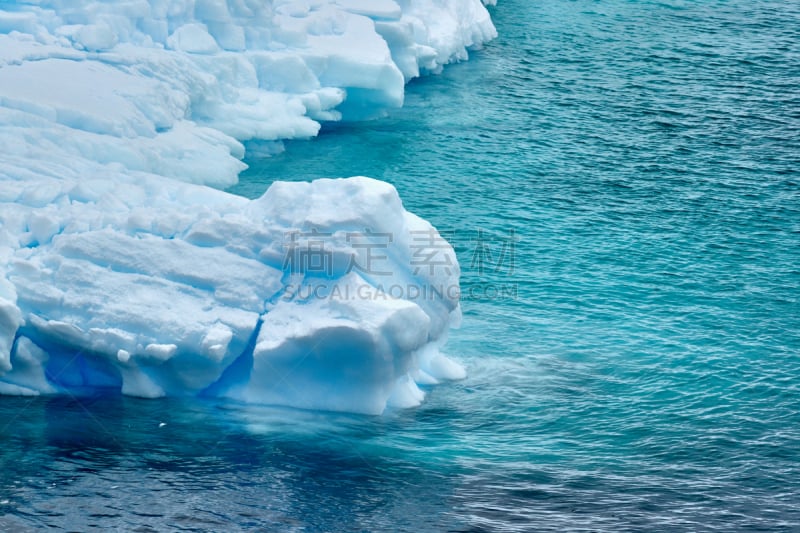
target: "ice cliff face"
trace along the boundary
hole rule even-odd
[[[314,136],[321,121],[371,116],[402,103],[404,81],[438,68],[495,35],[487,13],[478,0],[337,1],[125,1],[0,3],[0,394],[120,392],[137,396],[208,395],[308,408],[380,413],[388,405],[413,406],[423,398],[417,384],[462,376],[464,371],[437,351],[450,324],[458,319],[458,266],[452,249],[428,223],[405,211],[393,186],[365,178],[273,185],[262,198],[251,201],[197,184],[223,186],[234,183],[246,148],[276,150],[281,139]]]

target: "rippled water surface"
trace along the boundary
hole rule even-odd
[[[463,270],[465,324],[451,336],[447,351],[468,366],[467,380],[434,388],[421,408],[372,417],[324,414],[206,402],[0,398],[0,526],[16,532],[51,525],[74,531],[96,527],[150,530],[400,531],[663,530],[799,530],[800,522],[800,4],[781,0],[677,1],[502,0],[493,13],[501,37],[468,62],[411,84],[405,108],[375,122],[327,126],[317,140],[287,143],[286,153],[251,163],[235,193],[258,197],[272,180],[367,175],[394,183],[409,209],[432,221],[456,244]]]

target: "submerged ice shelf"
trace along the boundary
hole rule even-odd
[[[387,405],[412,406],[424,397],[417,384],[461,377],[465,371],[438,351],[450,326],[459,321],[458,266],[453,250],[428,223],[405,210],[393,186],[367,178],[274,184],[261,198],[251,201],[208,187],[234,184],[246,150],[278,150],[282,139],[315,136],[321,120],[364,118],[402,104],[405,81],[467,55],[466,50],[495,36],[488,14],[479,0],[337,0],[275,1],[262,4],[214,1],[53,2],[0,3],[0,292],[0,394],[91,393],[106,390],[137,396],[208,395],[305,408],[381,413]]]

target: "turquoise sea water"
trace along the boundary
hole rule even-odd
[[[327,125],[317,140],[289,142],[285,154],[253,161],[234,192],[255,198],[274,180],[367,175],[394,183],[408,208],[431,221],[456,244],[463,270],[464,326],[452,334],[447,351],[467,366],[468,379],[432,388],[423,407],[372,417],[302,412],[213,402],[108,398],[89,400],[3,398],[0,402],[0,528],[18,531],[51,525],[67,529],[232,530],[308,531],[799,530],[800,522],[800,4],[778,0],[678,1],[503,0],[492,13],[501,36],[469,61],[410,84],[405,108],[374,122]]]

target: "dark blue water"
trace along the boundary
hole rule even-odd
[[[218,530],[258,529],[284,531],[800,530],[800,3],[774,0],[678,1],[503,0],[492,12],[501,37],[467,62],[410,85],[405,108],[380,121],[327,126],[315,141],[288,143],[285,154],[253,162],[234,192],[256,197],[275,179],[305,179],[365,174],[395,183],[408,208],[431,221],[456,243],[463,272],[465,325],[451,336],[447,351],[467,365],[469,379],[431,389],[423,407],[372,418],[199,402],[135,400],[5,399],[0,400],[0,525],[15,531],[52,525],[67,529]]]

